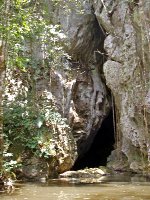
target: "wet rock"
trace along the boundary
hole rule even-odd
[[[105,171],[107,170],[103,170],[99,168],[88,168],[86,169],[74,171],[67,171],[59,175],[59,178],[98,178],[107,174],[109,173]]]
[[[23,166],[21,171],[17,173],[17,177],[22,179],[23,178],[31,180],[36,180],[36,181],[41,179],[41,177],[47,177],[48,175],[48,169],[47,164],[44,160],[40,160],[39,158],[32,155],[32,157],[31,155],[29,160],[29,157],[27,157],[22,161],[24,161]]]

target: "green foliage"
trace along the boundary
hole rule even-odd
[[[19,163],[15,160],[12,159],[13,154],[11,153],[6,153],[8,152],[5,153],[4,151],[4,157],[5,161],[3,165],[3,166],[5,170],[5,172],[12,172],[13,170],[18,168],[22,166],[21,163]]]
[[[23,107],[16,105],[12,105],[12,108],[11,106],[7,107],[5,107],[4,112],[4,132],[7,136],[9,138],[10,142],[19,139],[19,141],[24,143],[24,141],[27,141],[27,133],[29,132],[31,136],[33,134],[35,126],[33,113],[31,111],[30,113],[30,117],[28,114],[29,111],[24,107]]]
[[[18,146],[23,152],[26,148],[27,148],[38,156],[47,158],[51,156],[54,156],[55,152],[55,148],[51,142],[52,141],[54,136],[57,131],[57,125],[61,125],[61,127],[66,128],[70,128],[67,124],[66,119],[62,118],[60,114],[58,113],[54,107],[50,106],[46,106],[41,109],[37,111],[38,110],[35,111],[34,107],[29,104],[30,105],[19,106],[14,103],[10,105],[6,105],[4,111],[4,124],[5,142],[7,143],[7,147],[8,151],[13,151],[15,145],[15,149],[14,154]],[[21,149],[20,146],[21,143],[22,147]],[[18,154],[21,154],[20,150]]]
[[[0,9],[1,13],[6,17],[0,19],[0,30],[1,36],[0,38],[6,42],[7,60],[6,60],[8,68],[18,68],[24,71],[28,71],[30,68],[34,67],[33,63],[35,63],[34,54],[36,54],[35,49],[41,47],[43,55],[45,61],[46,60],[49,65],[53,66],[54,62],[56,65],[56,59],[58,63],[58,57],[64,53],[61,41],[65,36],[60,30],[59,25],[54,25],[50,19],[49,11],[46,6],[44,2],[39,0],[31,2],[32,1],[25,1],[21,0],[19,1],[15,1],[11,0],[10,3],[6,1],[2,5]]]
[[[54,136],[57,131],[57,124],[64,128],[69,128],[66,121],[60,114],[55,107],[50,104],[48,105],[44,102],[38,102],[38,98],[36,98],[36,80],[40,79],[42,74],[49,73],[49,70],[53,68],[60,67],[61,57],[67,55],[64,50],[64,45],[62,41],[66,36],[61,32],[59,24],[54,24],[51,19],[51,13],[53,9],[49,9],[48,3],[52,6],[57,6],[60,1],[52,0],[46,1],[38,0],[34,1],[28,0],[7,0],[5,1],[0,1],[0,39],[5,43],[5,50],[6,68],[7,70],[5,84],[6,88],[4,106],[4,120],[5,160],[4,167],[11,171],[14,167],[18,167],[18,162],[16,161],[22,152],[27,149],[39,156],[47,158],[51,155],[55,155],[56,151],[52,141]],[[15,85],[19,78],[26,82],[27,88],[29,90],[20,91]],[[68,0],[71,5],[77,5],[79,1]],[[15,71],[16,74],[11,77],[8,72]],[[13,152],[12,156],[10,158],[8,152]],[[11,98],[9,100],[8,94]],[[65,8],[65,3],[63,1],[64,6]],[[36,55],[39,53],[39,57]]]

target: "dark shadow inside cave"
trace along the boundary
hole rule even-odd
[[[106,166],[107,162],[107,158],[110,154],[114,147],[113,147],[115,142],[114,135],[113,115],[113,113],[111,110],[109,114],[103,122],[95,137],[90,149],[88,150],[82,158],[77,159],[72,169],[75,170],[83,169],[83,168],[87,167],[92,168],[100,166]]]

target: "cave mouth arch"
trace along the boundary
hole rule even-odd
[[[92,144],[90,148],[82,157],[77,159],[72,169],[75,170],[77,170],[82,169],[86,167],[91,168],[102,166],[106,166],[107,162],[107,158],[111,153],[111,152],[114,148],[115,140],[114,131],[113,114],[112,109],[104,120],[94,139]]]

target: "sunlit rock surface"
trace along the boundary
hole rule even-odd
[[[74,115],[74,122],[72,120],[73,134],[78,144],[78,153],[84,153],[83,149],[86,151],[89,147],[96,130],[100,126],[101,122],[109,109],[109,106],[105,84],[110,88],[114,97],[114,101],[116,140],[116,148],[109,159],[109,166],[115,169],[122,170],[130,169],[136,172],[143,172],[147,173],[149,170],[150,143],[149,128],[150,124],[149,113],[149,88],[150,68],[149,45],[150,37],[148,31],[150,27],[149,22],[150,16],[149,11],[150,5],[150,1],[107,1],[94,0],[85,2],[82,13],[77,15],[74,11],[67,15],[60,12],[64,18],[60,20],[65,31],[69,42],[70,53],[73,59],[77,60],[83,66],[87,69],[89,69],[89,73],[83,73],[79,75],[75,82],[76,93],[73,93],[72,100],[71,111]],[[96,54],[97,50],[106,54],[107,60],[102,60],[103,56],[100,54]],[[104,46],[105,52],[103,49],[103,41],[105,39]],[[103,75],[104,71],[105,79],[102,79]],[[103,66],[103,61],[106,61]],[[106,83],[103,81],[106,79]],[[81,73],[80,68],[79,73]]]
[[[81,170],[73,171],[68,171],[63,173],[59,175],[59,179],[63,181],[69,182],[80,183],[99,183],[105,180],[105,176],[108,175],[109,175],[109,170],[103,167],[101,168],[103,169],[99,168],[89,168]]]
[[[110,158],[110,167],[117,169],[122,169],[128,167],[132,170],[138,172],[149,172],[150,133],[149,126],[150,117],[149,114],[149,99],[150,67],[149,46],[149,41],[150,37],[148,31],[150,27],[149,21],[150,17],[149,8],[150,10],[150,2],[141,0],[137,1],[103,1],[103,6],[101,1],[93,1],[95,10],[95,14],[99,22],[105,29],[108,34],[105,40],[104,47],[108,55],[108,59],[104,66],[104,72],[106,80],[106,83],[113,93],[115,103],[116,117],[116,137],[117,147]]]
[[[71,58],[64,58],[64,67],[62,70],[54,71],[51,80],[51,92],[55,99],[56,104],[65,117],[69,120],[69,124],[72,129],[72,133],[74,138],[77,143],[77,148],[78,156],[82,156],[90,147],[98,129],[99,129],[103,120],[107,115],[111,107],[110,98],[107,91],[105,84],[102,67],[105,58],[103,55],[104,50],[103,48],[103,44],[105,36],[104,32],[99,25],[94,13],[93,9],[91,4],[85,3],[82,8],[82,11],[77,10],[73,7],[71,11],[67,12],[60,9],[59,12],[59,20],[62,26],[62,29],[66,35],[66,49]]]

